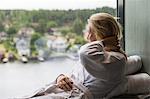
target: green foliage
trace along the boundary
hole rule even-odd
[[[47,29],[50,28],[56,27],[57,25],[58,24],[54,21],[49,21],[47,24]]]
[[[100,9],[99,8],[100,12],[103,12],[108,13],[114,16],[116,16],[117,13],[115,12],[117,11],[112,8],[108,7],[104,7]]]
[[[37,28],[34,30],[37,32],[45,33],[46,31],[46,23],[44,19],[40,19],[38,23],[39,24]]]
[[[30,48],[31,46],[30,50],[31,48],[31,53],[33,53],[37,50],[36,49],[34,45],[34,42],[40,38],[42,36],[38,33],[36,33],[32,35],[30,45],[31,45]]]
[[[64,26],[68,26],[72,27],[74,22],[77,18],[81,20],[82,22],[82,24],[84,24],[86,23],[88,18],[94,13],[105,12],[112,14],[114,16],[116,16],[116,9],[115,9],[108,7],[105,7],[101,8],[94,9],[74,10],[34,10],[30,11],[22,10],[1,10],[0,13],[0,23],[6,23],[11,25],[17,29],[18,29],[24,26],[31,26],[36,30],[34,31],[44,33],[48,27],[53,27],[57,26],[59,27]],[[0,31],[1,29],[1,24],[0,26]],[[3,28],[2,29],[3,31]]]
[[[76,36],[75,40],[75,44],[82,44],[82,45],[86,43],[83,37],[81,36]]]
[[[69,32],[67,35],[68,38],[75,38],[77,35],[75,33]]]
[[[9,40],[7,40],[3,43],[4,45],[4,46],[8,51],[10,49],[10,45],[11,45]]]
[[[5,31],[5,27],[8,26],[9,26],[8,30],[6,30],[6,31],[10,37],[11,37],[17,33],[17,29],[18,30],[23,27],[30,27],[34,29],[37,33],[34,35],[32,37],[31,41],[31,46],[33,50],[34,48],[32,45],[35,43],[33,43],[37,38],[41,36],[51,28],[55,27],[59,28],[64,27],[69,27],[69,29],[61,29],[60,31],[64,36],[69,35],[67,36],[72,38],[76,38],[76,44],[77,43],[83,43],[83,41],[81,37],[76,37],[78,38],[75,37],[79,35],[81,36],[81,34],[85,24],[87,23],[87,19],[93,14],[95,13],[104,12],[112,14],[114,16],[116,16],[116,9],[108,7],[104,7],[100,8],[92,9],[87,9],[79,10],[81,9],[73,10],[34,10],[30,11],[22,10],[0,10],[0,31]],[[7,43],[6,46],[8,45]]]
[[[15,43],[11,40],[9,39],[4,42],[3,43],[4,46],[6,50],[16,52]]]
[[[10,36],[12,36],[17,33],[17,31],[15,27],[11,27],[7,30],[7,34]]]
[[[4,27],[0,21],[0,32],[4,31],[5,30]]]
[[[81,35],[82,33],[82,31],[84,27],[83,22],[82,23],[81,19],[77,18],[74,22],[73,27],[73,32],[78,33],[76,34]]]
[[[61,32],[63,36],[67,35],[69,31],[65,29],[64,29],[62,30],[61,31]]]
[[[72,39],[74,40],[75,38],[75,42],[71,43],[70,44],[67,49],[69,49],[72,45],[73,47],[73,43],[78,44],[83,44],[85,43],[84,39],[81,34],[84,27],[87,22],[87,20],[92,14],[102,12],[110,13],[111,15],[116,16],[116,9],[115,9],[108,7],[102,7],[104,8],[88,9],[79,10],[81,9],[75,10],[34,10],[30,11],[22,10],[0,10],[0,32],[3,31],[7,32],[9,37],[6,41],[2,42],[2,43],[6,49],[6,50],[16,52],[15,44],[12,39],[19,29],[23,27],[30,27],[34,29],[36,33],[32,35],[30,44],[31,54],[37,54],[37,51],[34,44],[35,41],[43,36],[45,32],[52,28],[57,28],[59,33],[60,32],[61,32],[63,36],[67,37],[67,39],[73,38]]]
[[[31,44],[35,44],[33,43],[41,37],[42,36],[38,33],[34,33],[31,38]]]
[[[62,34],[64,36],[68,35],[68,34],[72,33],[72,31],[70,27],[64,27],[59,30]]]

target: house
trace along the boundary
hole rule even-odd
[[[17,36],[20,38],[31,38],[32,34],[35,32],[34,29],[28,27],[24,27],[22,28],[18,31]]]
[[[8,34],[5,32],[0,32],[0,41],[2,41],[7,40]]]
[[[30,41],[27,40],[29,39],[22,38],[20,39],[18,39],[16,43],[16,48],[19,55],[20,56],[30,56]]]
[[[34,42],[35,47],[38,53],[38,59],[41,61],[45,61],[43,60],[49,57],[49,51],[47,47],[47,39],[43,37],[41,38],[40,38]]]
[[[53,42],[57,39],[57,36],[53,35],[48,35],[47,46],[49,49],[50,50],[52,50],[52,46]]]
[[[30,56],[30,42],[33,32],[34,34],[34,29],[26,27],[24,27],[20,29],[17,34],[15,38],[14,36],[14,39],[13,39],[16,44],[16,48],[18,52],[19,56],[25,56],[23,55],[28,56]]]
[[[57,52],[65,52],[67,47],[68,46],[67,41],[65,38],[61,37],[56,37],[58,38],[51,43],[53,45],[51,45],[53,50]]]
[[[47,47],[46,42],[47,44],[47,39],[43,37],[40,38],[34,42],[34,44],[37,50],[38,49],[45,49]]]

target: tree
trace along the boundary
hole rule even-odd
[[[31,43],[30,41],[31,48],[31,52],[35,52],[36,50],[35,46],[34,45],[35,41],[37,40],[42,36],[38,33],[34,33],[31,38]]]
[[[49,21],[47,24],[47,28],[52,28],[57,26],[57,23],[54,21]]]
[[[85,41],[83,37],[81,36],[76,36],[75,40],[75,44],[83,44],[81,45],[85,44]]]
[[[95,9],[97,10],[95,11],[100,10],[100,12],[103,12],[108,13],[114,16],[116,16],[116,10],[112,8],[108,7],[103,7],[100,9]]]
[[[83,28],[84,26],[82,21],[80,21],[82,20],[78,18],[74,21],[73,28],[73,32],[78,33],[76,34],[81,35],[82,33]]]
[[[0,24],[0,32],[5,30],[3,25],[1,21]]]
[[[72,32],[72,31],[69,26],[68,28],[64,28],[60,29],[60,33],[61,32],[63,36],[65,36]]]
[[[15,27],[10,27],[7,31],[8,35],[11,36],[12,36],[17,33],[17,31]]]
[[[46,30],[46,21],[44,19],[40,19],[38,23],[39,23],[39,31],[38,32],[44,33]]]

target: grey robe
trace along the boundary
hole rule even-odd
[[[82,68],[82,72],[80,69],[80,75],[82,78],[81,80],[84,85],[90,90],[94,97],[94,99],[99,99],[105,97],[114,89],[119,86],[120,87],[125,88],[127,80],[125,76],[125,68],[126,60],[124,55],[118,52],[107,52],[103,50],[103,45],[101,41],[96,41],[94,42],[88,43],[82,46],[80,49],[79,53],[80,59],[79,61],[83,67],[80,68]],[[124,92],[125,89],[119,91],[121,92],[119,93]],[[73,75],[75,75],[78,73],[76,72],[77,73]],[[84,77],[84,82],[83,80]],[[79,76],[78,77],[79,79]]]
[[[127,56],[127,61],[124,55],[118,52],[108,52],[103,50],[103,43],[100,41],[96,41],[94,42],[88,43],[84,45],[80,48],[79,54],[80,58],[79,63],[77,69],[72,75],[73,76],[85,86],[88,88],[93,95],[94,99],[98,99],[107,98],[107,99],[111,97],[126,93],[127,94],[141,94],[150,93],[150,76],[146,73],[144,73],[134,74],[141,69],[142,65],[142,61],[140,57],[136,55],[128,57]]]

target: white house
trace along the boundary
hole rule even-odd
[[[47,47],[50,49],[48,50],[52,50],[52,46],[53,40],[49,40],[51,39],[47,40]]]
[[[57,39],[52,42],[52,49],[57,52],[65,52],[68,45],[67,42],[67,40],[61,37],[58,37]]]
[[[21,38],[23,39],[18,39],[16,43],[16,46],[19,56],[24,56],[22,55],[30,56],[30,43],[27,39]]]
[[[28,27],[24,27],[20,29],[19,30],[16,37],[13,38],[15,39],[13,39],[16,44],[16,48],[18,52],[19,56],[26,55],[26,56],[30,56],[30,43],[31,37],[34,32],[34,29]]]
[[[0,41],[6,40],[8,35],[7,34],[6,32],[0,32]]]

